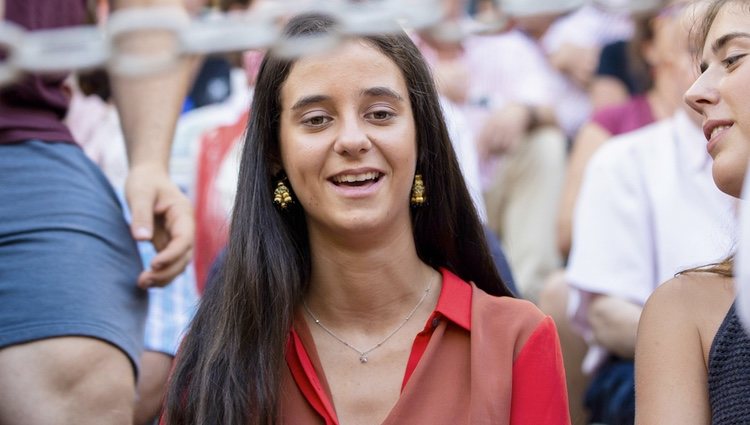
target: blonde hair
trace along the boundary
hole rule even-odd
[[[684,274],[696,272],[712,273],[727,277],[734,278],[734,260],[735,254],[732,254],[721,261],[677,272],[675,276],[679,276]]]

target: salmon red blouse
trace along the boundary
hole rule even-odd
[[[443,284],[437,305],[422,331],[416,335],[403,379],[400,397],[383,424],[421,424],[480,425],[485,424],[562,425],[570,423],[562,357],[554,323],[530,302],[511,298],[490,296],[473,284],[467,283],[446,269],[441,269]],[[281,415],[283,423],[299,425],[317,424],[338,425],[336,414],[311,335],[303,319],[298,319],[290,332],[282,388]]]

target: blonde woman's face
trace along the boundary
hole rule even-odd
[[[744,2],[732,2],[724,6],[717,15],[711,27],[703,47],[701,66],[702,73],[685,95],[686,102],[703,116],[703,128],[707,141],[707,149],[713,159],[713,178],[719,189],[732,196],[739,197],[750,154],[750,72],[750,14]]]

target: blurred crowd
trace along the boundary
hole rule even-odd
[[[679,272],[723,260],[734,249],[738,201],[716,189],[699,116],[682,101],[699,72],[689,39],[701,6],[687,0],[445,0],[445,20],[460,26],[472,22],[477,29],[454,39],[428,30],[407,30],[432,68],[456,153],[503,278],[517,296],[531,301],[555,320],[562,347],[573,424],[633,424],[635,419],[634,365],[636,334],[643,305],[655,289]],[[229,221],[237,187],[239,156],[244,139],[255,82],[264,51],[250,51],[208,55],[192,68],[192,84],[176,123],[169,161],[170,177],[192,203],[196,223],[192,262],[167,287],[150,289],[144,348],[140,363],[134,424],[151,424],[156,420],[174,355],[202,293],[212,282],[227,241]],[[71,102],[65,121],[77,143],[101,169],[121,200],[125,197],[128,158],[110,77],[104,69],[72,73],[64,83]],[[187,0],[188,11],[194,18],[215,10],[241,12],[262,6],[274,0]],[[108,1],[89,1],[91,22],[106,23]],[[143,264],[149,264],[156,252],[149,242],[138,243]]]

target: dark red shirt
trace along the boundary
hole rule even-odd
[[[40,76],[32,75],[25,75],[19,82],[0,88],[0,143],[14,143],[32,139],[48,141],[73,143],[73,137],[62,120],[67,112],[69,100],[62,87],[66,74]],[[39,30],[81,25],[86,21],[86,0],[12,0],[5,2],[5,19],[19,25],[27,30]]]
[[[443,284],[436,308],[420,333],[416,335],[403,379],[401,397],[383,424],[506,424],[570,424],[562,358],[554,323],[529,302],[505,297],[492,297],[443,268]],[[282,422],[297,425],[319,424],[338,425],[338,420],[312,338],[303,318],[299,316],[290,335],[286,358],[288,367],[282,387]]]
[[[606,130],[613,136],[621,134],[635,130],[652,123],[655,121],[650,105],[645,95],[636,95],[624,103],[604,108],[594,113],[592,117],[592,121],[598,124]]]

